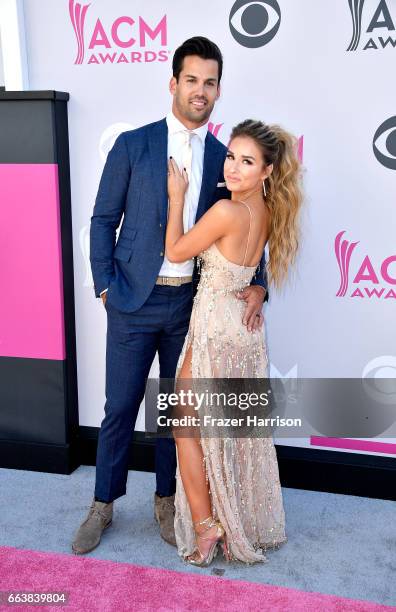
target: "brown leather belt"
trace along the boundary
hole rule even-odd
[[[192,276],[176,277],[172,277],[158,276],[157,279],[156,284],[158,285],[179,286],[186,283],[192,282]]]

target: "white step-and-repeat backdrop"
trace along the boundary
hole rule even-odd
[[[105,158],[118,133],[164,117],[170,109],[171,99],[168,89],[173,51],[188,37],[203,34],[218,43],[224,55],[222,95],[211,118],[211,131],[226,144],[233,124],[250,117],[279,123],[299,137],[299,152],[303,161],[306,198],[303,219],[303,237],[296,275],[279,295],[273,289],[266,318],[272,377],[396,377],[396,82],[394,77],[396,53],[396,0],[256,0],[193,1],[189,0],[90,0],[24,0],[30,89],[58,89],[70,93],[69,114],[80,425],[99,426],[104,414],[106,311],[95,297],[89,263],[89,223]],[[333,441],[333,447],[353,452],[395,455],[396,439]],[[326,447],[326,441],[314,439],[278,440],[282,444]],[[142,409],[137,428],[143,429]],[[152,376],[159,372],[154,362]]]

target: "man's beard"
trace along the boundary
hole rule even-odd
[[[209,103],[200,111],[191,109],[188,103],[186,104],[180,104],[176,99],[177,106],[180,113],[183,117],[189,121],[199,123],[206,122],[209,118],[214,106],[214,102],[211,106]]]

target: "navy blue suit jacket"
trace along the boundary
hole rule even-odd
[[[101,179],[91,220],[90,237],[90,258],[94,283],[95,296],[99,297],[104,289],[108,288],[107,300],[118,309],[124,312],[133,312],[142,306],[152,291],[164,258],[168,202],[167,189],[167,153],[168,131],[166,119],[120,134],[108,155]],[[224,182],[223,167],[227,148],[208,131],[205,142],[202,183],[197,212],[196,221],[219,199],[231,197],[227,189],[217,187],[218,182]],[[267,288],[264,254],[252,284],[259,284]],[[117,244],[116,232],[123,214],[124,217]],[[195,287],[197,283],[196,268],[194,273]]]

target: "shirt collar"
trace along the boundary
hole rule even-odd
[[[168,133],[171,135],[179,132],[188,130],[176,116],[175,116],[171,110],[166,117],[168,128]],[[197,135],[200,139],[202,143],[204,143],[208,130],[208,121],[207,123],[191,131]]]

